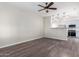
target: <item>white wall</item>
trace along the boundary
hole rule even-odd
[[[28,41],[39,38],[43,36],[43,19],[39,16],[32,12],[27,10],[25,11],[19,9],[13,6],[9,5],[5,3],[0,3],[0,48],[3,47],[15,44],[22,42]]]
[[[64,28],[51,28],[51,17],[45,17],[44,19],[45,23],[44,27],[45,25],[45,30],[44,28],[45,32],[43,33],[45,33],[45,37],[58,39],[61,40],[67,40],[67,30]]]

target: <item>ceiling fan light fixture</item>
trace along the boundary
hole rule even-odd
[[[51,8],[51,6],[55,3],[53,2],[49,2],[51,3],[46,2],[46,4],[45,2],[46,6],[43,6],[39,4],[38,6],[43,7],[41,8],[44,8],[39,11],[46,10],[46,13],[48,13],[50,8],[50,10],[57,10],[57,8]]]
[[[46,10],[46,14],[47,13],[50,11]]]

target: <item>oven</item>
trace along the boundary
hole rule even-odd
[[[76,37],[76,30],[68,30],[68,37]]]

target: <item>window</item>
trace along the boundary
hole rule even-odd
[[[58,26],[57,20],[55,19],[53,19],[55,18],[51,16],[51,28],[57,28]]]

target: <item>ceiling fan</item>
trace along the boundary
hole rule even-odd
[[[51,3],[46,2],[45,5],[47,6],[43,6],[39,4],[38,6],[42,7],[43,9],[37,11],[39,11],[46,10],[46,13],[50,12],[48,11],[49,9],[52,10],[57,10],[57,8],[50,7],[55,3],[53,2],[49,2]]]

